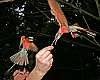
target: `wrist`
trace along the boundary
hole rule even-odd
[[[40,70],[35,67],[31,72],[27,78],[26,80],[41,80],[45,74],[46,73],[41,72]]]
[[[34,72],[36,72],[36,74],[39,74],[37,75],[43,77],[46,73],[42,71],[36,67],[34,68]]]

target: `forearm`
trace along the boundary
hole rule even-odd
[[[40,71],[34,68],[29,75],[26,80],[41,80],[45,74],[40,72]]]

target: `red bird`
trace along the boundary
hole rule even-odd
[[[21,36],[20,44],[20,48],[22,46],[21,50],[17,53],[11,56],[10,59],[14,64],[22,65],[26,65],[29,64],[28,57],[28,52],[26,51],[30,50],[34,52],[37,52],[38,50],[37,46],[32,42],[32,40],[33,42],[32,37],[26,38],[25,36]],[[32,39],[29,39],[30,38]]]
[[[51,13],[55,16],[55,18],[57,21],[60,27],[58,31],[55,36],[55,38],[51,45],[53,45],[54,42],[56,45],[57,40],[65,33],[69,33],[71,31],[68,25],[67,19],[66,18],[64,14],[57,1],[55,0],[48,0],[48,3],[51,9]],[[76,37],[75,34],[77,33],[71,32],[72,37],[75,38]]]

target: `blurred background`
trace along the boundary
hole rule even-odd
[[[52,53],[54,57],[54,62],[52,67],[50,71],[44,76],[43,80],[74,80],[72,79],[81,80],[100,80],[100,44],[99,46],[100,40],[100,1],[98,0],[56,0],[59,4],[67,19],[69,25],[73,25],[74,23],[78,23],[82,28],[89,29],[93,30],[96,35],[95,38],[89,36],[85,33],[79,33],[79,37],[78,37],[74,39],[71,37],[70,33],[65,34],[58,40],[57,44],[52,52]],[[0,80],[2,80],[6,77],[6,80],[10,80],[10,76],[12,75],[12,71],[7,75],[5,77],[5,72],[14,64],[10,61],[9,57],[17,52],[18,53],[20,37],[23,35],[30,36],[34,37],[33,42],[38,46],[39,50],[46,46],[47,46],[51,44],[53,40],[55,35],[59,28],[59,26],[55,18],[51,13],[47,0],[16,0],[12,2],[0,2]],[[27,67],[32,68],[33,66],[35,61],[32,55],[30,55],[30,65]]]

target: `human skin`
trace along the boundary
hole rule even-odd
[[[49,47],[46,47],[40,50],[36,55],[36,63],[34,68],[30,73],[28,77],[27,76],[26,80],[41,80],[45,74],[49,71],[52,65],[53,61],[53,55],[51,54],[51,50],[55,47],[51,46],[47,46]]]

